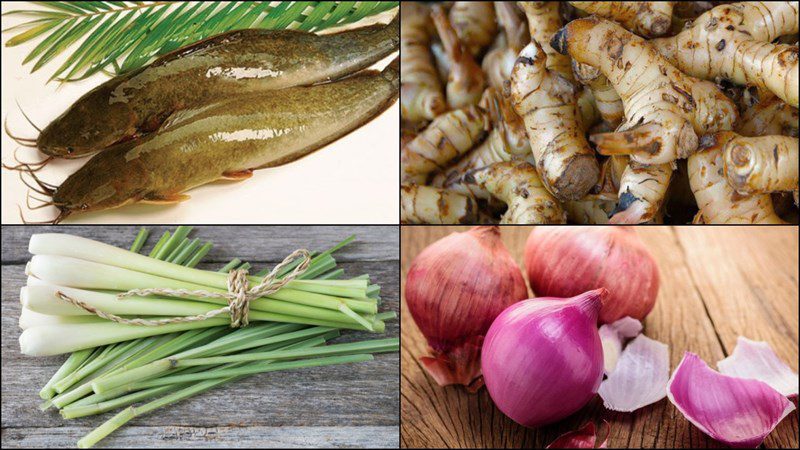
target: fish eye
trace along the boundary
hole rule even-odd
[[[74,148],[70,146],[71,147],[67,147],[66,150],[68,154],[72,154],[74,152]]]
[[[87,210],[89,207],[90,206],[86,203],[84,203],[80,205],[80,209],[83,210]]]

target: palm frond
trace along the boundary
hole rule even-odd
[[[297,29],[312,32],[356,22],[366,17],[382,13],[397,7],[398,1],[353,2],[341,1],[299,2],[240,1],[236,2],[109,1],[56,2],[32,2],[44,9],[15,10],[2,14],[33,17],[28,21],[2,31],[16,33],[5,42],[8,47],[19,45],[41,37],[41,41],[26,57],[22,64],[33,63],[31,72],[35,72],[69,49],[75,48],[63,64],[55,70],[50,79],[73,81],[83,79],[102,71],[116,75],[140,68],[156,57],[197,41],[226,31],[248,28],[277,29]]]

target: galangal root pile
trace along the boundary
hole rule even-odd
[[[798,223],[798,2],[443,2],[431,4],[404,1],[401,5],[401,221],[405,223]]]

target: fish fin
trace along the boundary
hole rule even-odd
[[[224,172],[220,178],[221,180],[236,181],[240,181],[245,180],[253,176],[253,169],[245,169],[247,170]]]
[[[141,201],[141,203],[150,204],[169,204],[178,203],[189,199],[191,196],[184,194],[154,194],[152,193],[145,196]]]

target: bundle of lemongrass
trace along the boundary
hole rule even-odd
[[[63,234],[33,235],[30,242],[31,262],[27,265],[28,282],[21,292],[22,309],[20,346],[25,355],[50,355],[73,352],[42,390],[43,410],[54,405],[66,419],[98,414],[156,397],[161,397],[135,407],[128,407],[79,441],[79,447],[90,447],[134,417],[249,374],[371,360],[374,353],[395,351],[400,347],[397,338],[325,345],[327,341],[338,336],[340,328],[383,332],[384,321],[396,317],[394,312],[378,313],[380,287],[369,283],[368,274],[346,280],[331,254],[352,241],[352,237],[312,257],[302,273],[279,290],[249,303],[251,325],[231,329],[229,316],[219,315],[209,319],[153,325],[127,323],[137,318],[148,322],[168,317],[197,316],[219,309],[226,299],[203,297],[117,296],[132,289],[185,289],[193,291],[226,292],[227,272],[236,269],[249,269],[249,265],[236,258],[216,272],[194,269],[211,248],[211,244],[188,239],[191,227],[180,227],[172,234],[166,232],[147,256],[139,254],[147,238],[147,230],[140,231],[129,251],[87,239]],[[287,276],[303,262],[299,258],[273,272],[279,279]],[[249,279],[255,284],[269,272],[267,268]],[[125,323],[107,319],[108,315],[125,319]]]

